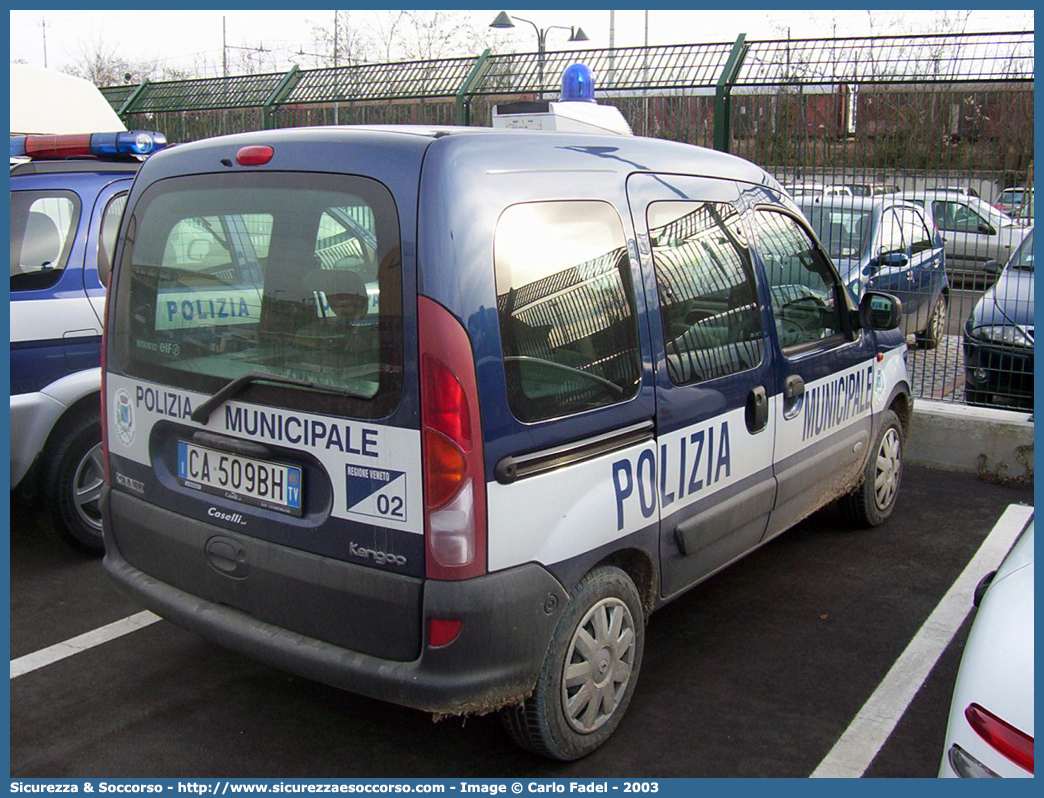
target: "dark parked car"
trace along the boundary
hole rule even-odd
[[[1033,234],[1032,228],[1000,274],[995,284],[978,301],[965,325],[964,350],[965,355],[966,401],[971,404],[1024,408],[1033,408],[1034,305]],[[991,268],[996,269],[997,263],[992,261]]]
[[[943,243],[928,210],[890,196],[872,198],[844,197],[803,198],[798,203],[835,263],[851,295],[857,303],[867,290],[888,292],[903,301],[903,331],[915,334],[918,344],[933,349],[945,333],[950,290],[945,271]]]

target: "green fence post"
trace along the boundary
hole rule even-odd
[[[733,46],[729,56],[716,84],[714,108],[714,149],[725,152],[729,152],[731,140],[731,90],[749,46],[745,42],[745,34],[740,34]]]
[[[145,79],[142,83],[138,85],[128,98],[122,105],[117,112],[121,120],[126,124],[128,115],[129,116],[133,113],[132,106],[149,84],[149,80]]]
[[[263,107],[263,121],[265,129],[270,129],[274,127],[276,107],[286,98],[300,78],[300,65],[294,64],[290,70],[275,88],[265,101]]]
[[[481,79],[485,74],[488,67],[488,59],[491,49],[487,47],[477,59],[475,64],[456,93],[456,116],[458,125],[466,126],[470,124],[470,104],[465,97]]]

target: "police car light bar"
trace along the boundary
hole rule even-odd
[[[59,159],[79,157],[99,157],[129,155],[145,156],[167,146],[166,138],[162,133],[146,131],[126,131],[109,133],[14,136],[10,138],[10,158],[27,157],[38,159]]]
[[[590,68],[582,63],[574,63],[563,71],[561,96],[559,102],[533,101],[516,102],[493,106],[492,114],[492,127],[498,128],[625,135],[633,135],[630,126],[618,108],[610,105],[599,105],[595,99],[595,82]]]

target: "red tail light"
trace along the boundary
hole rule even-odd
[[[1002,755],[1032,774],[1034,770],[1034,742],[1033,738],[973,702],[965,711],[965,717],[977,734]]]
[[[434,301],[420,296],[418,303],[421,379],[422,444],[425,504],[426,575],[430,578],[451,580],[469,578],[486,573],[486,514],[484,466],[479,423],[477,388],[471,344],[466,332],[451,314]]]

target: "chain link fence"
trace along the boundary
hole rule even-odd
[[[563,69],[580,60],[595,73],[598,101],[618,106],[636,133],[729,151],[761,165],[785,185],[813,223],[854,294],[871,287],[898,293],[907,307],[911,349],[910,366],[917,396],[1011,408],[1033,407],[1032,235],[1015,263],[998,279],[999,268],[1017,252],[1033,225],[1034,32],[786,40],[716,43],[495,55],[487,51],[474,57],[345,67],[111,87],[101,90],[129,127],[161,130],[173,143],[240,131],[292,126],[352,124],[489,125],[494,105],[519,100],[556,99]]]

